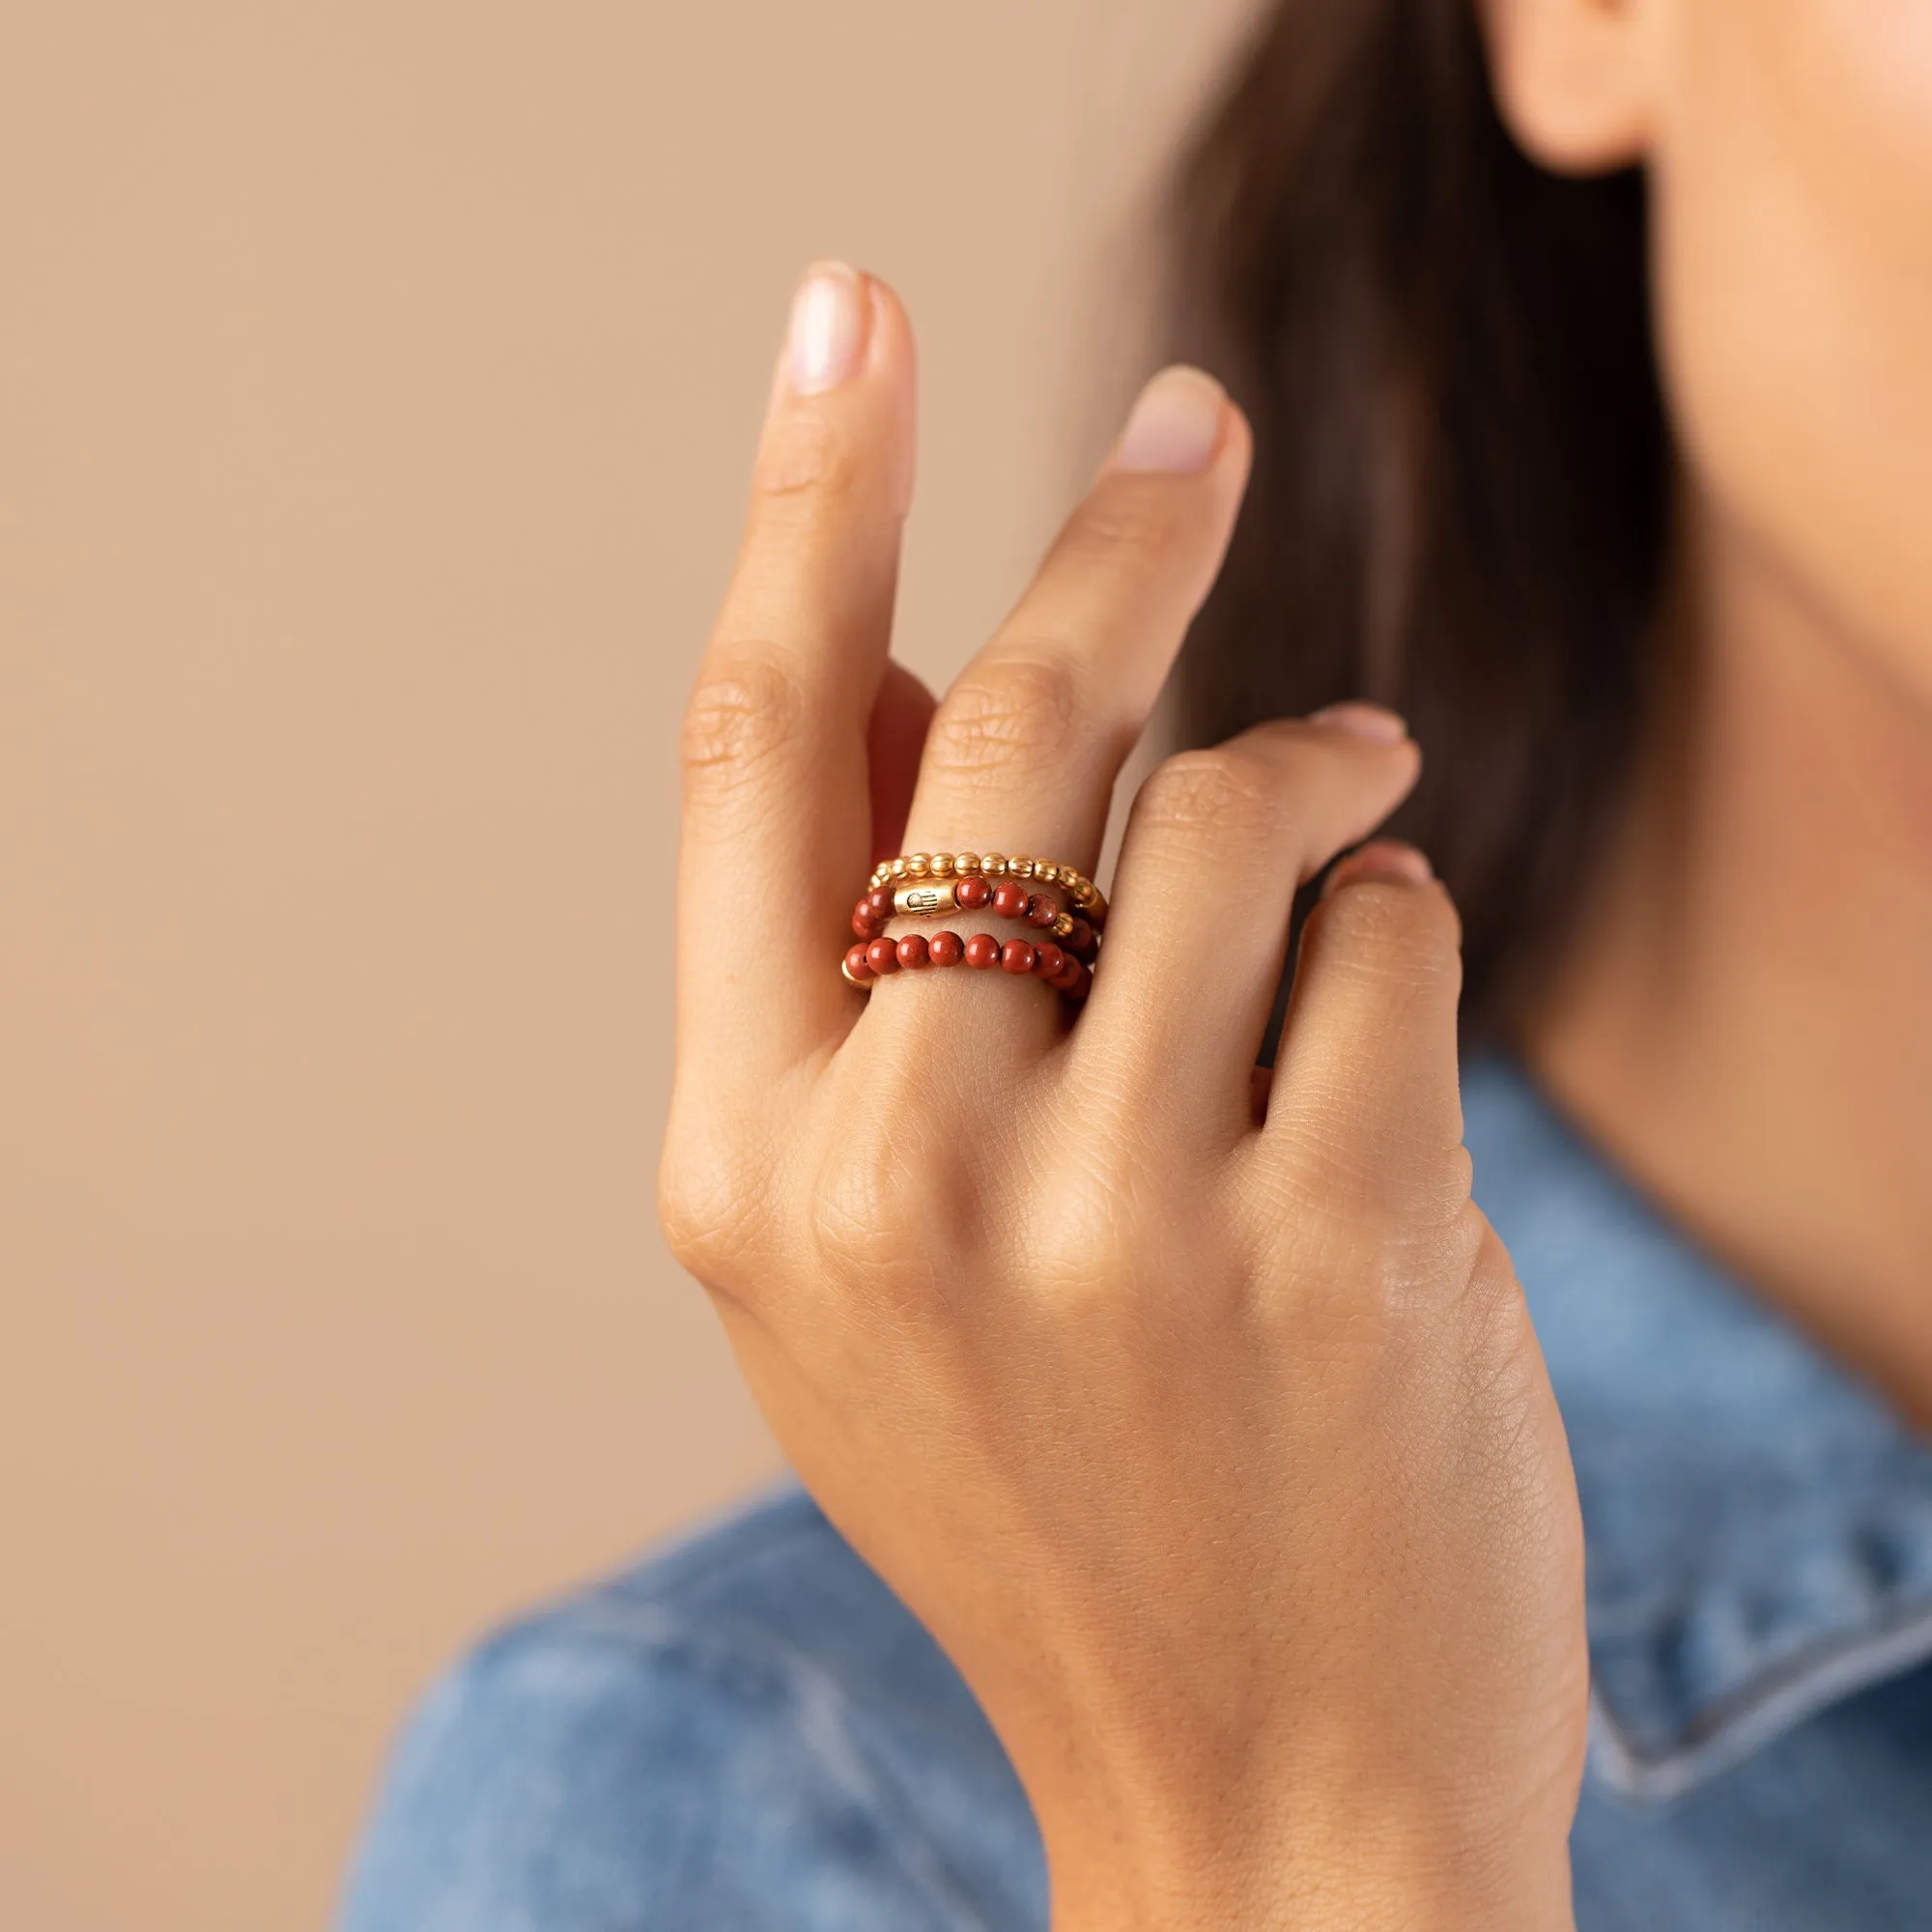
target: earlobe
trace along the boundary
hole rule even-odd
[[[1609,172],[1643,159],[1651,133],[1653,0],[1477,0],[1499,112],[1517,142],[1533,160],[1557,173],[1584,175]]]

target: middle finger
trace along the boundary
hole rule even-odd
[[[1252,451],[1246,423],[1214,380],[1190,368],[1165,370],[1148,385],[1092,492],[1068,521],[1026,594],[993,639],[975,656],[942,701],[928,734],[907,833],[911,851],[1025,853],[1091,872],[1097,856],[1114,781],[1143,727],[1184,636],[1219,570],[1245,484]]]

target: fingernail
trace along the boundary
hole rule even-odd
[[[1409,736],[1406,721],[1392,710],[1362,700],[1349,700],[1322,708],[1309,715],[1307,723],[1343,731],[1377,744],[1391,745],[1402,742]]]
[[[1140,394],[1113,456],[1112,467],[1121,471],[1197,473],[1207,469],[1221,446],[1228,400],[1220,384],[1200,370],[1178,366],[1157,374]]]
[[[796,294],[790,315],[788,345],[790,384],[796,394],[808,396],[827,392],[847,380],[857,368],[867,333],[867,304],[863,280],[854,270],[840,263],[823,263],[810,269]]]
[[[1338,862],[1324,882],[1321,896],[1324,900],[1346,885],[1375,881],[1382,881],[1421,885],[1430,882],[1435,876],[1430,861],[1418,848],[1399,841],[1381,840],[1362,847]]]

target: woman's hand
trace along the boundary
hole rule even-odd
[[[1382,844],[1346,861],[1309,928],[1271,1089],[1254,1076],[1297,886],[1376,828],[1414,782],[1419,755],[1395,719],[1359,705],[1169,759],[1141,789],[1125,835],[1100,973],[1076,1022],[1039,981],[964,971],[897,974],[865,996],[839,977],[852,904],[881,852],[990,850],[1094,867],[1112,784],[1220,561],[1246,477],[1248,429],[1211,383],[1187,371],[1160,377],[1016,611],[937,707],[887,656],[896,566],[913,465],[913,350],[902,310],[878,284],[833,270],[807,284],[776,385],[742,559],[686,720],[677,1078],[661,1187],[672,1249],[713,1293],[761,1409],[825,1512],[946,1646],[997,1729],[1032,1800],[1050,1858],[1056,1927],[1551,1927],[1569,1922],[1566,1839],[1580,1774],[1586,1700],[1579,1521],[1562,1430],[1509,1259],[1470,1199],[1456,1068],[1457,919],[1417,854]]]

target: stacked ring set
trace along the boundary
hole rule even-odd
[[[1041,979],[1076,1006],[1088,996],[1107,913],[1106,900],[1092,882],[1072,867],[1026,858],[969,854],[901,856],[880,865],[853,913],[852,929],[860,942],[845,954],[841,970],[849,983],[868,989],[880,979],[897,972],[961,966]],[[928,936],[916,932],[895,939],[884,936],[886,923],[895,918],[936,919],[952,912],[985,912],[1023,924],[1038,937],[1001,938],[987,931],[965,938],[948,928]]]

